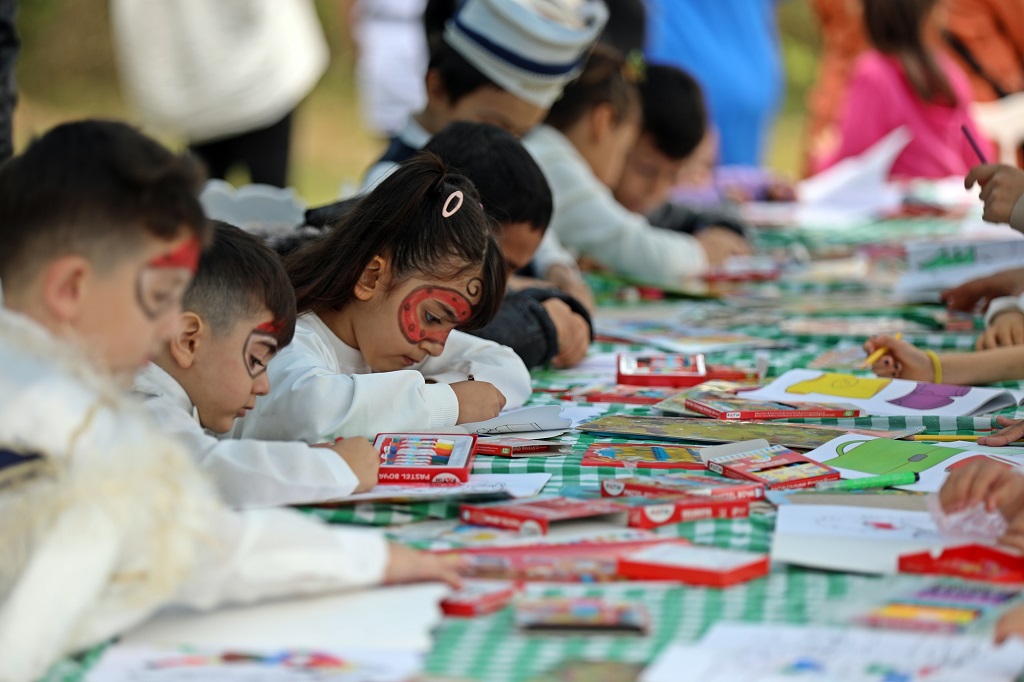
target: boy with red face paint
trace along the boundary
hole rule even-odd
[[[196,197],[199,177],[192,165],[124,124],[92,121],[59,125],[0,168],[0,273],[4,295],[0,310],[0,481],[0,514],[4,519],[0,557],[0,678],[18,682],[38,679],[60,655],[79,652],[130,628],[166,604],[198,609],[391,582],[453,578],[438,558],[389,544],[376,532],[334,528],[291,510],[232,511],[226,508],[179,442],[153,427],[144,410],[111,380],[129,376],[171,338],[178,323],[182,293],[188,285],[210,230]]]
[[[209,475],[227,503],[234,507],[263,507],[318,502],[364,491],[376,485],[380,459],[376,449],[364,438],[352,438],[315,448],[301,442],[220,439],[206,432],[225,433],[269,391],[267,363],[293,339],[296,317],[294,292],[278,256],[258,238],[226,223],[214,223],[212,244],[201,257],[197,273],[184,296],[178,331],[135,378],[134,387],[163,431],[179,438],[202,469]]]
[[[299,316],[294,340],[269,366],[270,391],[234,429],[235,437],[319,442],[341,436],[372,436],[378,432],[435,429],[493,418],[503,406],[520,407],[531,394],[530,373],[512,349],[459,331],[481,328],[495,316],[505,292],[506,266],[472,182],[449,171],[437,156],[422,152],[399,167],[322,236],[287,257],[285,265],[296,293]]]

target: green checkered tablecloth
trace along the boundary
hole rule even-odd
[[[515,682],[527,680],[568,660],[583,659],[646,663],[670,641],[696,639],[710,625],[718,620],[773,621],[797,623],[820,621],[851,596],[870,592],[885,580],[794,568],[780,568],[767,577],[725,590],[637,583],[567,586],[530,586],[535,590],[558,595],[583,593],[615,596],[644,603],[652,616],[652,633],[646,637],[555,637],[516,633],[509,608],[485,618],[446,619],[436,634],[435,646],[426,660],[426,672],[439,678]],[[758,233],[757,242],[762,249],[805,249],[815,254],[863,245],[955,234],[958,223],[939,219],[910,219],[832,230],[765,230]],[[581,466],[581,454],[591,443],[610,440],[571,430],[560,438],[562,451],[555,456],[514,459],[478,456],[473,469],[475,473],[551,472],[547,493],[568,489],[596,490],[602,477],[658,474],[653,470]],[[863,341],[845,336],[787,335],[773,325],[730,326],[730,330],[786,342],[786,347],[763,351],[739,349],[708,353],[708,362],[755,367],[759,356],[767,357],[770,378],[803,366],[837,344]],[[659,534],[684,537],[696,543],[762,552],[769,550],[775,514],[758,512],[747,519],[704,521],[661,528]],[[369,504],[306,511],[330,522],[381,526],[455,517],[458,504],[449,502],[399,505]],[[994,429],[992,416],[972,418],[902,417],[795,421],[854,428],[897,429],[919,426],[932,433],[967,434]],[[765,286],[786,301],[837,292],[870,293],[876,291],[865,283],[809,284],[782,281]],[[548,369],[535,371],[532,405],[560,403],[556,389],[594,380],[572,379],[572,374]],[[923,347],[941,351],[973,350],[974,334],[906,333],[905,339]],[[76,660],[63,660],[51,670],[46,682],[77,682],[100,652],[99,648]],[[704,301],[679,303],[691,313],[703,306],[744,311],[743,303]],[[646,348],[628,344],[594,343],[592,353],[612,353]],[[650,414],[649,407],[608,405],[607,414]],[[606,301],[616,306],[613,285],[600,288]],[[904,306],[873,311],[890,316],[908,313]],[[1002,413],[1024,419],[1024,409],[1007,409]],[[1024,382],[1007,382],[1001,386],[1024,390]]]

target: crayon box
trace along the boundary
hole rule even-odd
[[[463,434],[404,433],[379,433],[375,439],[374,446],[380,455],[381,463],[377,482],[382,485],[393,484],[456,485],[468,481],[476,446],[477,436]]]

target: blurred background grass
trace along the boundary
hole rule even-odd
[[[15,116],[15,135],[19,147],[58,122],[85,117],[113,117],[131,120],[135,118],[121,97],[110,35],[108,0],[25,0],[21,4],[17,21],[23,44],[18,66],[20,100]],[[354,53],[336,0],[317,0],[317,6],[332,52],[331,67],[297,113],[290,181],[309,205],[333,200],[343,184],[357,185],[362,173],[383,149],[384,141],[371,135],[361,121],[353,75]],[[779,5],[781,46],[787,74],[787,90],[766,162],[772,168],[796,178],[802,171],[805,96],[814,79],[821,40],[813,13],[805,0],[788,0]],[[180,140],[164,139],[169,145],[180,147]],[[245,176],[230,178],[236,182],[245,182]]]

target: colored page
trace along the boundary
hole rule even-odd
[[[773,401],[802,401],[835,404],[844,403],[857,405],[871,415],[888,416],[915,415],[944,416],[972,416],[996,411],[1019,403],[1022,397],[1019,392],[997,389],[947,385],[800,369],[787,372],[767,386],[745,393],[746,398]]]

